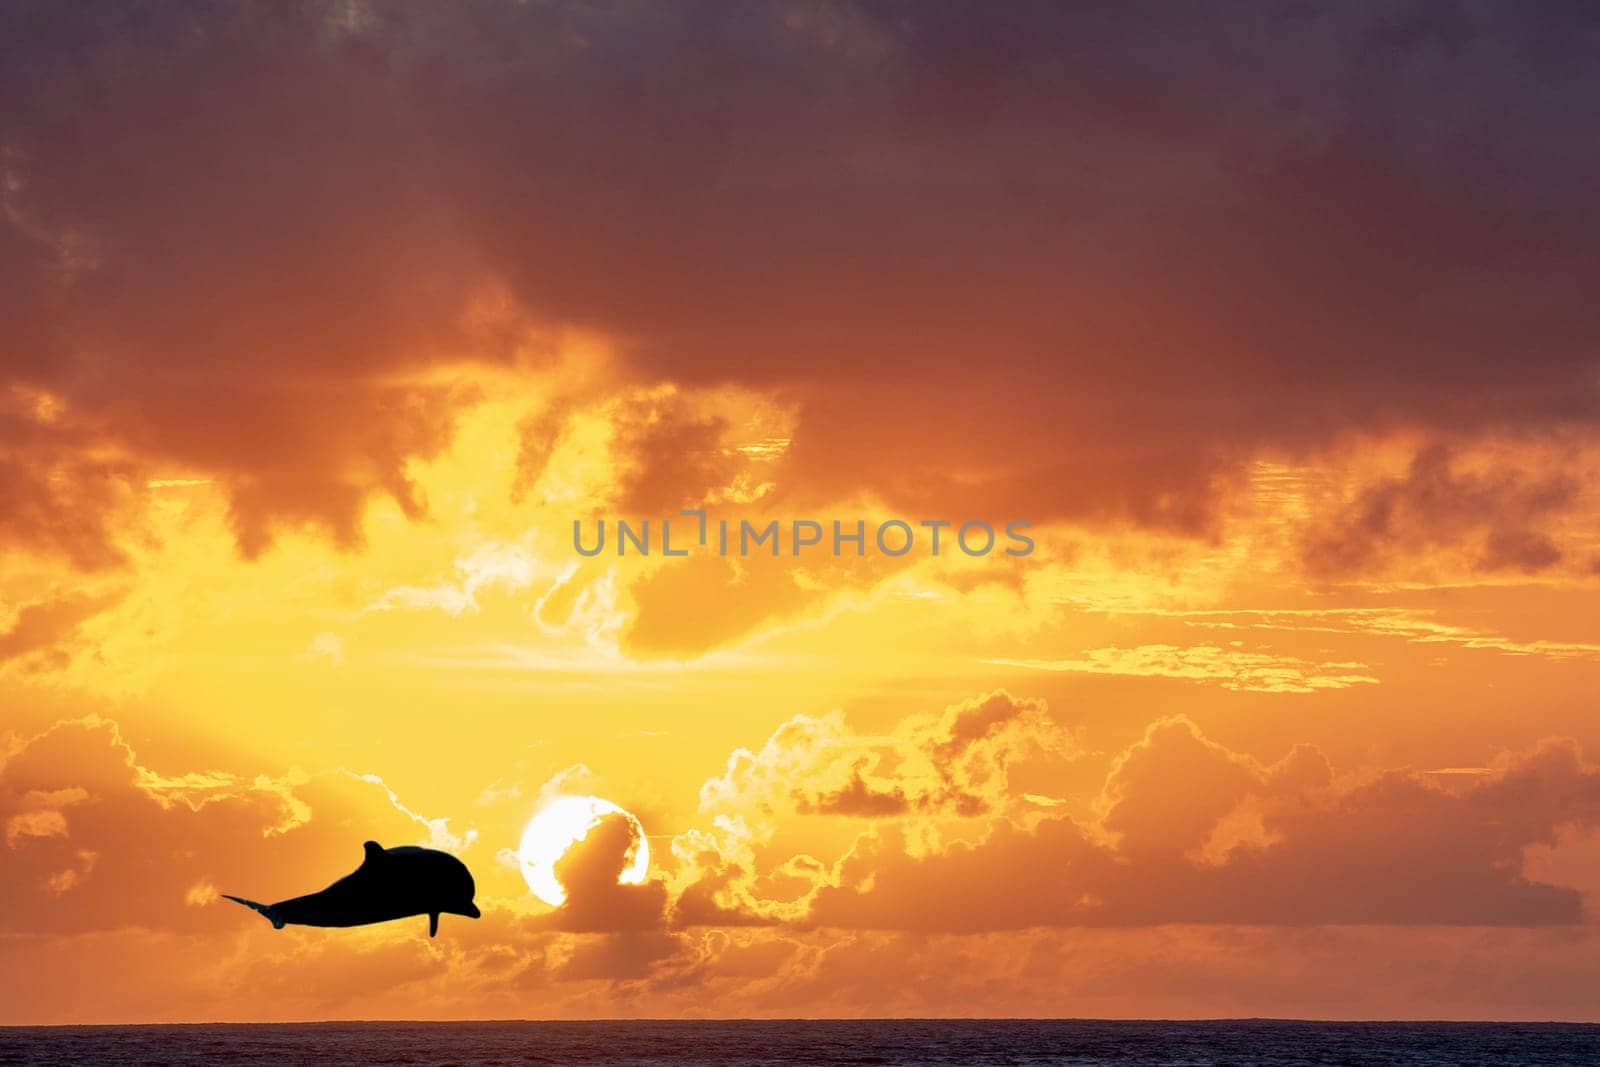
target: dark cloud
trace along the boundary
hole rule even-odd
[[[862,767],[858,764],[845,785],[818,793],[814,798],[799,789],[795,793],[795,808],[801,814],[827,814],[867,817],[898,816],[908,814],[911,806],[904,790],[897,786],[886,788],[875,787],[863,777]]]
[[[0,382],[0,501],[0,546],[57,552],[82,570],[101,570],[125,563],[123,552],[114,544],[113,530],[120,524],[137,525],[138,464],[108,449],[94,428],[61,413],[52,396],[10,383],[9,394]]]
[[[1591,425],[1594,415],[1596,184],[1600,20],[1583,7],[1441,4],[1386,7],[965,4],[524,5],[486,2],[445,5],[10,3],[0,15],[1,376],[57,395],[84,430],[61,447],[86,464],[94,441],[115,443],[135,466],[175,465],[213,473],[231,496],[241,546],[258,552],[281,523],[313,522],[352,542],[362,500],[379,491],[420,512],[404,462],[441,446],[463,397],[420,371],[468,358],[512,361],[528,328],[594,328],[617,340],[638,377],[783,389],[803,412],[781,482],[795,502],[869,489],[902,508],[1088,516],[1200,529],[1231,462],[1266,444],[1296,449],[1348,428]],[[92,493],[5,533],[94,564],[114,554]],[[695,453],[717,427],[689,422],[665,443]],[[676,500],[642,479],[640,503]],[[1504,544],[1513,557],[1537,561],[1540,546]]]
[[[262,549],[276,524],[312,521],[348,543],[359,537],[359,504],[372,491],[387,491],[413,512],[421,507],[403,474],[405,460],[436,448],[447,436],[456,390],[410,377],[446,350],[473,352],[485,338],[462,322],[477,274],[445,219],[449,206],[433,197],[405,160],[420,150],[382,73],[382,55],[336,33],[331,6],[88,5],[69,13],[43,4],[6,7],[0,114],[7,285],[28,303],[12,309],[0,351],[0,375],[57,398],[76,431],[57,445],[80,464],[113,445],[134,471],[177,468],[215,475],[229,493],[238,541],[248,554]],[[107,538],[92,484],[76,486],[51,520],[48,534],[75,558],[92,561],[112,550],[74,546]],[[19,433],[16,419],[0,427],[0,438]]]
[[[658,930],[665,926],[667,895],[664,883],[654,880],[635,885],[618,883],[638,843],[634,822],[621,815],[606,816],[592,827],[584,839],[568,849],[555,866],[555,874],[568,896],[560,908],[537,921],[542,928],[575,932],[596,932],[607,933]]]
[[[1380,572],[1397,562],[1435,550],[1461,548],[1474,553],[1472,564],[1478,570],[1535,573],[1560,564],[1564,555],[1546,530],[1577,505],[1579,483],[1562,471],[1527,471],[1503,464],[1488,472],[1459,471],[1448,448],[1436,444],[1417,452],[1405,474],[1366,486],[1334,516],[1307,537],[1303,549],[1304,562],[1313,573],[1328,577]]]

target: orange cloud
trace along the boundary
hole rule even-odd
[[[1402,475],[1383,477],[1362,487],[1333,515],[1317,521],[1306,531],[1303,552],[1306,567],[1315,575],[1327,578],[1383,574],[1395,569],[1398,560],[1421,558],[1444,549],[1465,550],[1472,571],[1534,574],[1550,570],[1566,561],[1566,552],[1553,537],[1558,522],[1580,505],[1579,484],[1570,469],[1583,465],[1579,456],[1557,457],[1552,469],[1524,469],[1497,462],[1487,470],[1464,469],[1445,444],[1435,443],[1419,449]],[[1579,570],[1592,569],[1592,559],[1578,560]]]
[[[631,863],[631,852],[636,846],[636,832],[633,822],[624,816],[615,815],[603,817],[580,842],[568,850],[555,865],[555,873],[568,897],[558,909],[538,921],[540,927],[578,932],[605,932],[654,930],[664,927],[667,898],[666,885],[658,880],[648,880],[640,884],[623,884],[618,880]]]
[[[606,385],[738,388],[793,411],[792,426],[746,434],[734,414],[654,400],[659,416],[619,435],[646,459],[617,471],[622,498],[651,509],[716,491],[738,463],[727,447],[784,439],[770,477],[798,508],[867,494],[905,512],[965,510],[1208,533],[1244,462],[1395,427],[1467,439],[1504,429],[1589,435],[1594,329],[1580,294],[1594,235],[1577,191],[1593,165],[1561,122],[1566,96],[1538,72],[1576,63],[1581,32],[1551,33],[1523,12],[1434,11],[1380,61],[1394,81],[1426,88],[1381,102],[1334,87],[1365,83],[1371,59],[1341,46],[1378,26],[1369,12],[1328,20],[1093,17],[1072,9],[985,10],[982,36],[941,12],[817,14],[778,4],[737,19],[523,7],[474,18],[394,9],[345,20],[316,5],[266,26],[257,11],[165,11],[136,33],[90,9],[11,18],[0,244],[8,335],[0,382],[21,399],[0,418],[6,542],[104,567],[121,559],[119,519],[149,503],[139,487],[153,478],[210,478],[229,497],[239,547],[256,556],[278,532],[305,524],[352,546],[371,497],[426,512],[407,465],[439,453],[485,367],[509,368],[537,383],[569,330],[605,336],[620,354]],[[1493,568],[1545,570],[1559,547],[1539,525],[1555,505],[1534,481],[1511,491],[1529,514],[1491,523],[1481,559]],[[1417,543],[1453,538],[1478,489],[1440,485]],[[1390,493],[1312,553],[1319,566],[1349,568]],[[1139,74],[1152,32],[1167,43],[1168,90],[1151,95]],[[693,47],[718,75],[708,82],[673,60]],[[592,382],[553,390],[579,407],[606,390]],[[533,467],[561,431],[539,429],[526,450]],[[1422,42],[1445,37],[1474,43],[1441,60]],[[845,86],[836,99],[793,91],[811,83]],[[1471,141],[1484,149],[1467,160],[1445,146]]]
[[[244,916],[223,905],[194,908],[195,886],[207,885],[274,898],[312,889],[295,882],[320,869],[330,880],[358,860],[361,837],[436,844],[443,823],[424,820],[429,834],[420,834],[416,818],[381,787],[348,775],[243,775],[212,770],[165,775],[141,764],[115,722],[91,716],[56,724],[19,744],[0,766],[0,822],[5,828],[6,863],[3,874],[8,903],[0,927],[12,933],[61,935],[134,926],[193,935],[237,927]]]
[[[1097,825],[1065,817],[1044,817],[1029,827],[999,819],[982,842],[911,856],[898,832],[878,832],[844,866],[851,879],[818,889],[807,919],[830,927],[968,931],[1046,926],[1144,925],[1177,922],[1304,925],[1349,923],[1535,925],[1576,923],[1581,915],[1577,891],[1528,879],[1520,872],[1525,849],[1552,842],[1561,826],[1593,827],[1600,818],[1600,773],[1568,742],[1549,742],[1530,752],[1501,758],[1493,773],[1451,790],[1430,776],[1397,770],[1343,785],[1332,784],[1325,759],[1304,745],[1275,765],[1263,766],[1207,740],[1185,719],[1159,721],[1114,763],[1101,795]]]
[[[1026,659],[986,659],[985,663],[1036,670],[1176,678],[1214,682],[1226,689],[1278,693],[1311,693],[1323,690],[1378,683],[1364,663],[1352,662],[1314,662],[1292,656],[1243,648],[1238,641],[1227,646],[1205,645],[1182,647],[1167,645],[1147,645],[1134,648],[1099,648],[1086,650],[1081,658],[1054,660]]]
[[[47,667],[60,667],[72,658],[72,638],[82,623],[117,603],[123,593],[106,594],[74,593],[23,605],[17,611],[9,626],[0,632],[0,667],[16,660]]]
[[[1600,773],[1566,740],[1503,755],[1477,775],[1445,777],[1395,770],[1337,777],[1317,749],[1304,744],[1266,764],[1208,739],[1186,718],[1161,719],[1111,761],[1095,804],[1078,816],[1002,800],[1020,769],[1063,742],[1042,704],[997,693],[903,720],[885,737],[854,735],[840,718],[791,721],[758,752],[735,755],[725,776],[708,781],[702,802],[716,832],[685,835],[677,844],[714,843],[641,886],[617,884],[634,832],[627,819],[606,819],[557,866],[569,901],[550,913],[489,895],[484,918],[435,941],[398,925],[356,931],[272,930],[216,900],[218,888],[300,891],[304,871],[348,868],[352,821],[388,840],[449,839],[471,852],[471,836],[416,814],[371,776],[251,778],[213,771],[163,774],[141,764],[113,724],[97,719],[63,723],[19,743],[0,769],[0,816],[6,820],[6,967],[34,967],[39,981],[9,1006],[16,1018],[167,1017],[259,1004],[269,1017],[360,1016],[425,1000],[442,1016],[509,1010],[535,991],[555,1014],[663,1013],[946,1012],[958,1004],[1037,1006],[1040,981],[1060,995],[1083,984],[1053,963],[1063,952],[1099,973],[1113,957],[1155,968],[1175,950],[1187,961],[1168,976],[1185,997],[1222,936],[1260,940],[1268,959],[1313,958],[1323,949],[1261,930],[1317,927],[1341,944],[1367,935],[1330,932],[1345,924],[1390,924],[1393,959],[1443,952],[1474,968],[1472,950],[1407,930],[1436,926],[1571,927],[1581,917],[1576,891],[1523,873],[1523,855],[1600,827]],[[780,803],[790,812],[852,821],[866,829],[832,864],[785,855],[783,830],[763,846],[739,818],[772,820]],[[152,999],[124,989],[73,1010],[63,967],[82,965],[86,952],[111,960],[142,955]],[[918,802],[892,811],[827,804],[840,790],[793,791],[815,771],[848,791],[859,781]],[[1273,1003],[1265,964],[1234,975],[1229,1003]],[[1140,982],[1108,971],[1104,985],[1080,995],[1132,1012]],[[1517,944],[1529,976],[1567,965],[1537,947],[1533,932],[1482,935]],[[798,882],[788,904],[773,894],[785,876]],[[1160,952],[1139,930],[1161,926]]]

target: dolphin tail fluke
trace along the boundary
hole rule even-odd
[[[240,897],[224,894],[224,898],[245,906],[259,913],[270,921],[275,929],[282,929],[286,923],[273,907]]]

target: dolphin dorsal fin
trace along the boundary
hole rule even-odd
[[[369,839],[363,845],[365,852],[364,863],[372,863],[382,859],[386,853],[384,848],[378,843]]]

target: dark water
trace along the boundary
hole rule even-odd
[[[1600,1025],[1553,1024],[1222,1022],[994,1021],[742,1021],[738,1022],[638,1022],[372,1023],[25,1028],[0,1028],[0,1064],[227,1063],[284,1065],[305,1063],[450,1064],[575,1064],[675,1065],[702,1064],[1016,1065],[1055,1064],[1277,1065],[1600,1064]]]

